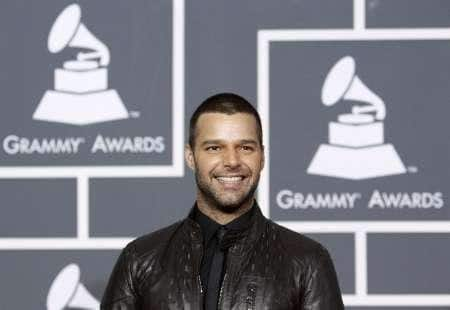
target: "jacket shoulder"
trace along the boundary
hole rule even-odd
[[[283,249],[290,257],[299,261],[303,261],[311,259],[316,259],[323,256],[329,257],[328,250],[320,243],[302,234],[289,229],[273,222],[269,221],[269,228],[277,237],[279,244]]]
[[[302,234],[298,233],[272,222],[271,223],[272,229],[276,230],[275,236],[280,241],[276,243],[286,255],[287,261],[297,262],[295,265],[300,269],[293,269],[292,273],[295,277],[295,282],[299,283],[302,293],[302,309],[315,309],[316,304],[320,309],[344,309],[337,277],[333,262],[327,249],[320,243]]]
[[[175,223],[155,231],[139,237],[129,243],[127,246],[128,249],[133,250],[132,251],[136,257],[144,256],[159,249],[165,248],[170,242],[176,232],[180,227],[184,221],[179,221]]]

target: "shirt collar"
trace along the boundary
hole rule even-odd
[[[251,218],[254,213],[255,205],[254,205],[246,212],[226,225],[222,225],[213,220],[203,213],[198,209],[197,204],[195,204],[193,212],[193,220],[197,222],[200,225],[203,237],[204,243],[206,245],[214,235],[219,228],[223,226],[229,231],[237,232],[245,230],[249,226],[251,222]]]

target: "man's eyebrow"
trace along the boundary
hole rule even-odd
[[[206,140],[201,143],[201,145],[217,144],[223,143],[223,141],[221,140],[215,139],[217,140]]]
[[[239,141],[241,142],[239,143],[244,144],[258,144],[258,142],[256,140],[252,139],[244,139]]]
[[[223,142],[225,141],[218,139],[214,139],[212,140],[206,140],[201,143],[201,145],[219,144],[225,143]],[[252,139],[243,139],[238,141],[239,144],[258,144],[258,142],[256,140]]]

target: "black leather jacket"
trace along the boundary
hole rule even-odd
[[[227,252],[226,271],[220,293],[218,309],[243,310],[251,309],[286,310],[290,309],[311,310],[344,310],[334,266],[326,249],[313,240],[278,225],[264,217],[258,208],[252,217],[250,226]],[[122,252],[114,268],[101,304],[101,310],[177,310],[181,309],[198,310],[202,308],[202,294],[199,272],[203,252],[200,226],[188,216],[186,219],[160,230],[134,240]]]

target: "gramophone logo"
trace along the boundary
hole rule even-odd
[[[82,283],[80,283],[80,268],[75,264],[69,264],[60,271],[53,281],[47,296],[47,310],[63,310],[68,307],[73,308],[91,310],[100,310],[100,305],[97,299],[91,295]]]
[[[332,67],[325,80],[322,90],[322,103],[326,106],[332,106],[342,99],[358,101],[366,104],[353,106],[351,113],[339,115],[337,122],[329,122],[329,143],[320,145],[307,170],[309,174],[356,180],[372,178],[406,173],[406,169],[393,145],[384,142],[384,126],[383,121],[386,115],[386,111],[384,101],[367,87],[355,74],[355,62],[352,57],[346,56],[341,59]]]
[[[85,125],[128,118],[128,113],[121,99],[116,90],[108,88],[108,65],[110,61],[109,48],[92,34],[81,21],[81,7],[77,4],[71,4],[64,9],[55,20],[48,37],[48,48],[51,53],[57,53],[63,50],[66,46],[91,50],[86,52],[79,52],[75,60],[64,61],[62,68],[56,68],[54,72],[54,90],[47,90],[33,115],[33,119],[38,120],[78,125]]]

